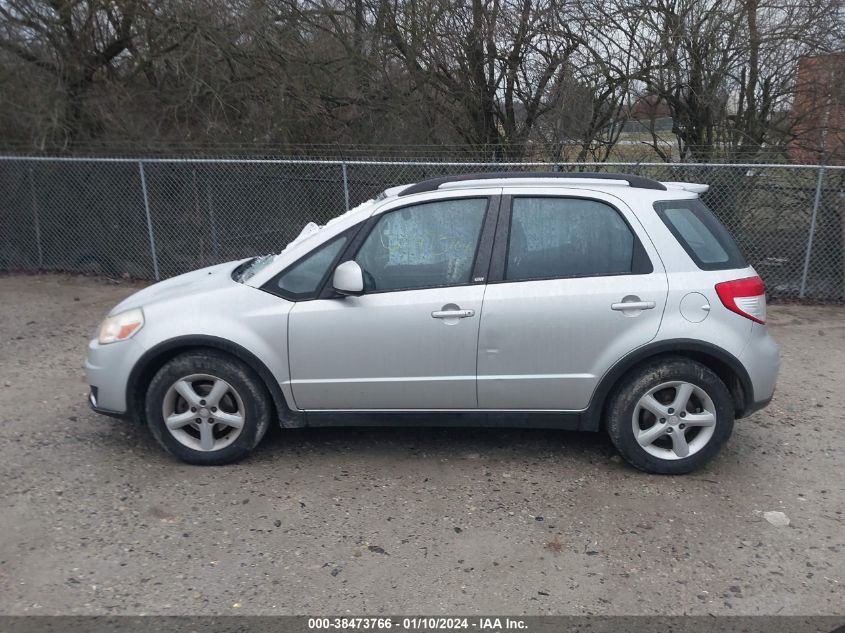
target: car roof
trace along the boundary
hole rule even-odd
[[[666,187],[659,182],[642,176],[618,173],[590,172],[491,172],[450,175],[433,178],[416,183],[401,191],[398,195],[402,196],[436,190],[442,187],[457,186],[463,186],[468,182],[483,181],[489,186],[497,186],[493,183],[514,180],[518,181],[533,180],[541,180],[555,182],[576,180],[581,181],[610,181],[618,183],[624,183],[629,186],[643,189],[666,190]]]
[[[623,194],[620,188],[626,188],[632,193],[650,193],[654,197],[677,197],[666,193],[673,192],[682,192],[701,194],[708,190],[709,186],[705,184],[667,181],[663,182],[636,175],[616,173],[574,172],[491,172],[487,173],[462,174],[437,177],[406,185],[392,187],[384,191],[378,199],[399,198],[415,194],[434,192],[451,192],[468,189],[501,187],[506,188],[518,187],[523,188],[530,187],[603,190],[618,195]]]
[[[694,198],[707,189],[707,185],[692,183],[662,182],[625,174],[599,174],[579,172],[491,172],[482,174],[468,174],[441,177],[387,188],[377,196],[331,220],[319,230],[291,243],[280,255],[274,263],[248,281],[249,285],[260,285],[286,266],[311,250],[374,213],[394,208],[406,200],[410,204],[426,201],[433,202],[446,195],[469,191],[484,191],[484,195],[504,190],[507,194],[519,190],[543,189],[546,196],[549,189],[572,192],[576,195],[607,194],[631,204],[634,198],[648,204],[661,200]]]

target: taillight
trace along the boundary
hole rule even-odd
[[[746,278],[718,283],[715,287],[717,294],[726,308],[757,323],[764,324],[766,317],[765,285],[759,276]]]

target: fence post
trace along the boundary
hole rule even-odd
[[[346,161],[343,161],[342,166],[342,170],[344,191],[345,205],[346,211],[350,211],[350,202],[348,182],[347,166]]]
[[[806,285],[808,274],[814,235],[817,219],[817,215],[820,203],[822,185],[824,177],[825,167],[820,165],[817,180],[815,194],[811,217],[809,232],[799,293],[799,298],[804,298],[806,293]]]
[[[32,202],[31,200],[32,207],[33,219],[36,242],[39,269],[43,269],[43,253],[41,237],[39,212],[38,209],[35,184],[34,179],[33,170],[31,166],[28,167],[29,176]]]
[[[154,277],[157,282],[160,278],[159,269],[150,209],[143,161],[138,161],[139,171],[141,184],[147,224],[151,253],[154,271]]]
[[[212,245],[212,256],[215,264],[219,262],[219,243],[216,225],[214,201],[211,189],[206,182],[206,191],[208,206],[208,213]]]
[[[191,188],[193,200],[194,214],[194,221],[201,226],[202,222],[202,211],[199,203],[198,196],[197,178],[196,167],[193,167],[191,171],[192,176],[191,181]],[[199,241],[199,266],[201,267],[206,265],[206,256],[205,241],[203,237]]]

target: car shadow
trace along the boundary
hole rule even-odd
[[[263,461],[276,459],[284,455],[294,456],[302,451],[328,456],[332,454],[396,458],[422,456],[438,459],[463,458],[495,455],[500,458],[528,459],[555,454],[577,455],[588,461],[605,461],[617,453],[605,433],[566,431],[556,429],[464,427],[415,427],[327,427],[290,429],[272,428],[251,459]]]
[[[366,457],[372,459],[411,459],[420,458],[444,460],[489,457],[522,461],[563,456],[581,463],[605,462],[617,453],[604,431],[599,433],[512,427],[323,427],[284,429],[273,423],[266,436],[251,456],[241,463],[266,463],[314,456],[343,459]],[[78,440],[88,442],[123,453],[129,447],[141,454],[164,455],[145,424],[128,420],[114,421],[92,415],[94,424],[82,435],[77,428],[74,433]]]

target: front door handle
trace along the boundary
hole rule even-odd
[[[475,311],[471,309],[458,309],[454,310],[444,310],[434,311],[430,314],[433,318],[442,319],[465,318],[474,316]]]
[[[611,309],[616,311],[639,310],[643,310],[654,309],[656,305],[654,301],[625,301],[611,304]]]

